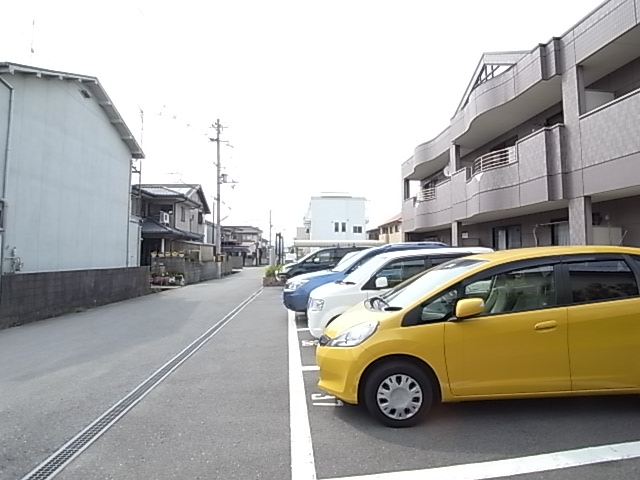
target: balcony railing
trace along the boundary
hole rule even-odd
[[[416,197],[417,202],[423,202],[431,200],[434,200],[436,197],[436,190],[435,186],[431,186],[427,187],[424,187],[417,195],[417,199]]]
[[[516,147],[514,146],[500,150],[494,151],[477,158],[470,167],[467,167],[467,178],[468,180],[480,173],[490,170],[506,166],[517,161]]]

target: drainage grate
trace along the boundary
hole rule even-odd
[[[41,464],[20,480],[48,480],[52,478],[96,440],[132,408],[147,394],[192,355],[260,294],[263,290],[262,288],[254,293],[182,351],[158,370],[129,394],[113,406],[92,423],[59,449]]]

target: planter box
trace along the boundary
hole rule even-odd
[[[263,286],[267,287],[276,286],[284,286],[284,282],[280,281],[278,278],[274,277],[263,277]]]

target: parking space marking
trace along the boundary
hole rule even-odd
[[[301,340],[301,346],[306,347],[315,347],[318,345],[319,341],[317,339],[314,339],[310,340]]]
[[[631,459],[640,457],[640,441],[636,441],[593,447],[501,460],[417,470],[335,478],[330,480],[460,480],[477,480],[506,477],[523,474],[555,470],[607,462]]]
[[[292,478],[298,480],[316,480],[317,476],[311,436],[306,396],[300,352],[296,327],[295,313],[288,311],[288,339],[289,373],[290,413],[290,432],[291,468]]]
[[[314,371],[319,371],[319,366],[315,365],[311,365],[307,366],[302,366],[301,368],[303,372]]]
[[[340,400],[335,397],[335,396],[322,393],[311,393],[312,406],[322,406],[337,407],[342,406],[345,404]]]
[[[305,327],[306,328],[297,328],[297,332],[303,332],[310,331],[310,329]]]

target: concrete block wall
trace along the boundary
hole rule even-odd
[[[140,296],[150,293],[149,267],[124,268],[83,270],[3,275],[1,280],[0,315],[0,329],[29,323],[82,309],[90,308]]]

